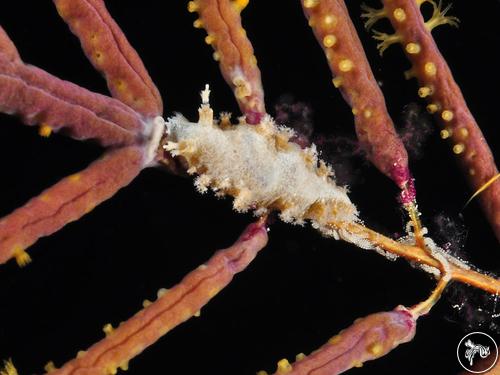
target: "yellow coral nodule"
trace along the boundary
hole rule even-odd
[[[41,125],[39,129],[39,135],[42,137],[47,138],[51,135],[53,130],[52,127],[47,124],[41,124]]]
[[[248,5],[249,4],[249,0],[232,0],[232,3],[235,8],[238,12],[240,12],[245,9]]]
[[[114,329],[112,325],[108,323],[109,324],[107,324],[103,327],[103,331],[106,335],[107,336],[108,336],[113,333]]]
[[[199,7],[198,3],[195,1],[189,1],[188,4],[187,8],[190,13],[192,13],[198,11]]]
[[[277,363],[277,374],[285,374],[291,372],[293,368],[292,367],[292,366],[286,358],[284,358]]]
[[[319,0],[303,0],[303,5],[306,9],[310,9],[316,7],[318,4],[319,6]]]
[[[11,359],[8,360],[4,361],[4,368],[0,370],[0,375],[18,375],[18,373]]]
[[[44,370],[48,373],[55,371],[56,369],[55,365],[53,361],[49,361],[44,367]]]
[[[18,245],[15,245],[13,249],[12,253],[19,267],[24,267],[33,261],[32,260],[32,259],[22,246]]]

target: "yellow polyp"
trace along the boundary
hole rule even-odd
[[[203,21],[200,19],[196,19],[193,23],[193,27],[196,28],[202,28],[203,26]]]
[[[325,15],[323,19],[323,24],[328,27],[334,26],[337,22],[337,18],[333,15]]]
[[[89,204],[85,209],[84,213],[87,214],[91,212],[96,206],[96,204],[90,203]]]
[[[327,34],[323,39],[323,45],[327,48],[329,48],[335,45],[337,41],[337,37],[336,36],[332,34]]]
[[[257,59],[255,55],[252,55],[250,59],[250,61],[253,65],[257,65]]]
[[[78,173],[76,174],[75,174],[68,176],[68,180],[71,182],[77,182],[81,179],[81,175]]]
[[[336,77],[332,79],[332,82],[335,87],[338,88],[342,85],[343,80],[342,77]]]
[[[67,18],[69,14],[70,9],[68,5],[64,3],[60,3],[58,2],[56,7],[57,13],[58,11],[59,16],[65,20],[67,20]],[[62,5],[63,4],[65,5]]]
[[[292,371],[292,366],[286,358],[285,358],[277,362],[277,374],[284,374],[288,373]]]
[[[310,17],[308,21],[308,26],[312,27],[315,26],[315,21],[314,17]]]
[[[164,288],[160,288],[162,289],[159,289],[157,293],[157,297],[159,298],[163,297],[167,292],[168,294],[169,289]]]
[[[419,97],[424,98],[432,94],[432,91],[430,87],[425,86],[420,88],[419,87],[418,93]]]
[[[18,245],[15,245],[12,252],[15,258],[18,265],[18,266],[23,267],[30,263],[31,263],[32,259],[22,246]]]
[[[328,340],[328,343],[333,345],[338,343],[339,341],[340,343],[341,338],[342,338],[340,334],[334,336]]]
[[[364,117],[368,119],[369,117],[370,119],[372,115],[372,111],[368,109],[365,109],[363,112]]]
[[[440,131],[440,136],[442,139],[446,139],[450,137],[451,135],[451,128],[450,130],[446,129]]]
[[[118,79],[115,81],[115,85],[118,90],[122,91],[126,89],[126,85],[124,81],[120,79]]]
[[[432,103],[428,105],[427,104],[426,108],[428,112],[432,114],[438,111],[439,107],[437,104]]]
[[[96,33],[92,33],[90,36],[90,41],[94,43],[97,41],[97,35]]]
[[[304,0],[303,3],[304,7],[308,9],[316,7],[319,3],[319,0]]]
[[[137,108],[141,108],[144,104],[144,100],[141,98],[137,97],[133,97],[132,100],[134,103],[134,107]]]
[[[69,21],[71,22],[71,25],[72,29],[73,29],[77,31],[80,29],[81,23],[77,18],[76,20]]]
[[[46,124],[41,124],[40,128],[39,129],[39,134],[41,137],[45,137],[45,138],[49,137],[52,133],[52,127]]]
[[[351,60],[347,59],[344,59],[339,62],[339,70],[342,72],[348,72],[352,70],[354,66],[354,64]]]
[[[485,190],[490,186],[498,179],[500,178],[500,173],[498,173],[486,182],[477,190],[476,191],[466,203],[465,206],[466,206],[477,196]],[[476,172],[472,169],[468,172],[472,175],[476,174],[474,173]]]
[[[460,136],[462,139],[466,139],[468,137],[469,133],[467,129],[468,128],[460,128],[458,131]]]
[[[4,365],[3,369],[0,370],[0,375],[18,375],[18,373],[11,359],[4,361]]]
[[[352,108],[352,113],[353,115],[357,115],[358,113],[358,109],[356,108]]]
[[[187,8],[190,13],[196,12],[199,8],[199,6],[197,2],[195,1],[189,1],[188,4]]]
[[[436,26],[448,24],[452,26],[458,27],[458,23],[459,21],[457,17],[451,16],[446,16],[446,13],[450,10],[452,3],[445,7],[447,8],[442,9],[442,4],[440,0],[438,4],[432,0],[425,0],[432,4],[433,8],[433,13],[431,17],[425,24],[426,28],[431,32]],[[423,2],[425,1],[419,0]]]
[[[215,287],[211,289],[208,291],[208,295],[210,299],[211,298],[215,296],[215,295],[219,293],[220,289]]]
[[[387,16],[387,14],[385,8],[378,9],[372,8],[362,3],[361,7],[364,13],[362,13],[361,17],[367,19],[365,23],[365,28],[369,30],[377,21]]]
[[[215,42],[215,38],[214,36],[209,34],[205,38],[205,43],[209,45],[213,44]]]
[[[194,314],[191,309],[186,309],[182,312],[181,317],[182,321],[185,321],[191,318]]]
[[[461,143],[457,143],[459,144],[455,144],[452,149],[454,153],[458,155],[462,153],[465,149],[465,145]]]
[[[267,371],[261,370],[257,372],[256,375],[269,375]]]
[[[146,299],[145,299],[142,304],[144,308],[145,308],[151,305],[152,303],[150,300]]]
[[[233,0],[232,3],[236,10],[240,12],[248,6],[249,2],[249,0]]]
[[[94,57],[95,55],[95,59],[97,63],[101,63],[103,60],[103,53],[99,51],[97,51],[96,53],[95,51]]]
[[[468,172],[469,172],[469,175],[474,176],[476,172],[475,171],[473,168],[470,168]]]
[[[113,333],[114,329],[111,324],[107,323],[109,324],[107,324],[103,327],[103,331],[106,335],[107,336],[108,336]]]
[[[376,45],[379,50],[380,55],[382,55],[385,50],[391,45],[396,43],[400,43],[402,39],[400,35],[398,33],[390,34],[374,31],[373,39],[377,40],[381,42]]]
[[[195,317],[200,317],[201,315],[201,310],[196,311],[193,315]]]
[[[396,21],[401,22],[405,21],[406,19],[406,15],[405,11],[401,8],[398,8],[393,11],[393,15]]]
[[[50,201],[51,199],[49,194],[47,193],[45,193],[41,195],[40,194],[39,198],[42,202],[46,203]]]
[[[77,352],[77,356],[75,357],[80,358],[81,358],[88,352],[81,350]]]
[[[117,372],[117,367],[113,366],[109,366],[106,370],[106,374],[109,375],[115,375]]]
[[[125,362],[123,363],[118,367],[122,370],[125,371],[127,371],[129,368],[129,362]]]
[[[370,354],[376,357],[380,356],[383,352],[383,346],[381,343],[377,342],[368,345],[367,350]]]
[[[360,361],[354,361],[352,364],[353,367],[359,368],[363,367],[363,363]]]
[[[298,353],[296,356],[296,361],[300,361],[304,359],[305,357],[306,359],[306,355],[303,353]]]
[[[220,59],[220,53],[218,52],[214,52],[212,56],[215,61],[219,61]]]
[[[424,66],[425,75],[426,74],[429,76],[435,76],[437,72],[437,68],[436,65],[432,62],[427,62]]]
[[[53,361],[49,361],[44,367],[44,370],[48,373],[55,371],[56,369],[55,365]]]
[[[444,110],[441,114],[441,116],[443,120],[448,122],[452,120],[454,117],[454,115],[452,111],[450,110]]]
[[[408,43],[405,47],[406,52],[410,54],[416,54],[420,53],[421,49],[421,46],[417,43],[410,42],[412,43]]]

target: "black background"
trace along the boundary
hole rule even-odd
[[[12,357],[21,374],[40,373],[48,359],[60,365],[102,337],[101,327],[107,323],[117,324],[140,309],[143,298],[153,298],[159,288],[172,286],[219,248],[229,246],[252,217],[233,213],[230,201],[197,194],[191,180],[172,176],[158,169],[145,170],[133,183],[79,221],[38,242],[29,250],[34,262],[21,270],[12,261],[0,268],[0,358]],[[252,374],[261,369],[274,370],[276,361],[284,357],[291,359],[299,352],[310,352],[358,317],[394,308],[398,303],[410,306],[426,297],[434,283],[429,277],[401,260],[390,262],[380,256],[331,239],[325,239],[310,228],[274,223],[271,227],[269,245],[247,269],[201,311],[201,317],[181,325],[130,363],[130,374],[162,373]],[[298,1],[253,1],[243,13],[244,24],[256,50],[270,112],[284,93],[308,104],[313,111],[315,135],[331,140],[341,136],[353,139],[352,113],[332,84],[326,61],[305,20]],[[107,0],[107,6],[145,62],[164,99],[166,117],[177,111],[195,120],[200,90],[208,82],[212,89],[211,103],[216,111],[239,111],[213,60],[211,49],[203,43],[205,32],[191,27],[196,15],[187,13],[185,1]],[[420,149],[422,159],[412,161],[423,220],[437,240],[460,242],[471,261],[487,271],[500,268],[497,243],[475,201],[463,211],[470,193],[448,147],[434,130]],[[456,0],[452,12],[462,20],[460,28],[440,27],[433,33],[493,150],[498,146],[499,31],[500,2],[491,0],[470,2]],[[1,115],[0,138],[1,181],[0,215],[7,214],[66,175],[82,169],[103,151],[96,145],[78,142],[56,135],[46,140],[11,116]],[[24,1],[1,3],[0,22],[18,46],[23,60],[91,90],[107,93],[105,83],[85,59],[77,41],[57,14],[51,1]],[[473,328],[456,316],[447,298],[419,323],[416,338],[386,356],[351,372],[359,374],[455,374],[459,369],[455,352],[459,339]],[[347,154],[335,154],[343,172],[351,177],[351,196],[368,226],[390,235],[402,231],[404,217],[395,200],[396,188],[372,167]],[[360,18],[360,1],[351,1],[349,7],[377,78],[381,81],[391,114],[397,124],[404,124],[404,106],[418,101],[415,81],[405,81],[402,72],[410,67],[399,46],[390,48],[381,59]],[[474,298],[482,309],[492,309],[492,301],[467,288],[462,299],[472,311],[469,317],[481,317],[470,300]],[[443,215],[451,218],[452,226],[435,225]],[[479,329],[491,333],[484,320]],[[424,115],[416,128],[426,123]]]

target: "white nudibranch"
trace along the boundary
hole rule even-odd
[[[347,231],[345,224],[359,221],[357,209],[347,196],[346,188],[335,185],[331,168],[326,163],[319,159],[315,146],[304,149],[289,140],[294,133],[290,128],[275,125],[270,116],[265,116],[259,125],[247,125],[243,119],[238,125],[220,127],[213,120],[213,112],[208,103],[208,86],[202,93],[203,102],[199,110],[200,120],[197,124],[190,122],[179,114],[167,120],[166,127],[168,143],[163,147],[175,157],[182,156],[188,164],[188,174],[198,175],[194,183],[202,194],[210,188],[219,196],[228,195],[234,197],[234,209],[239,212],[254,211],[256,215],[263,215],[272,211],[277,211],[283,221],[296,224],[302,224],[306,221],[310,221],[314,227],[326,235],[344,239],[350,242],[363,244],[364,248],[372,247],[365,238]]]

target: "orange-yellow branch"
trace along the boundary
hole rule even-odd
[[[338,227],[345,227],[350,231],[367,237],[371,243],[386,251],[404,258],[413,263],[422,264],[441,269],[441,264],[429,254],[429,252],[419,247],[400,243],[382,235],[359,224],[353,223],[334,223]],[[451,279],[459,281],[481,289],[492,294],[500,293],[500,280],[470,269],[466,269],[450,263],[451,273]]]
[[[247,117],[247,123],[259,123],[260,118],[265,112],[264,95],[261,80],[260,71],[258,67],[251,42],[247,37],[241,23],[240,13],[245,5],[246,1],[222,0],[194,0],[189,3],[188,9],[193,12],[198,12],[200,18],[194,22],[194,27],[203,27],[208,34],[204,41],[215,49],[214,59],[219,62],[221,71],[226,81],[232,89],[242,111]]]
[[[14,257],[22,265],[30,261],[25,250],[40,238],[51,234],[57,231],[67,224],[78,219],[90,211],[97,205],[111,197],[121,188],[129,184],[137,175],[143,167],[143,150],[138,147],[132,146],[111,151],[82,171],[65,178],[38,196],[32,199],[25,205],[0,220],[0,264],[5,262]]]
[[[51,375],[71,375],[75,374],[98,375],[114,374],[118,368],[126,369],[129,361],[172,329],[198,313],[200,309],[231,281],[234,275],[244,269],[267,243],[267,233],[263,222],[249,225],[235,244],[228,248],[217,252],[207,263],[200,266],[189,274],[178,284],[168,291],[160,290],[158,299],[146,307],[131,318],[114,329],[109,325],[105,326],[106,337],[72,360],[59,369],[50,372]]]
[[[146,117],[154,117],[162,113],[162,100],[157,88],[152,81],[138,54],[129,43],[119,27],[109,14],[102,0],[53,0],[60,15],[68,24],[75,35],[79,38],[85,53],[95,68],[104,75],[112,95]]]

